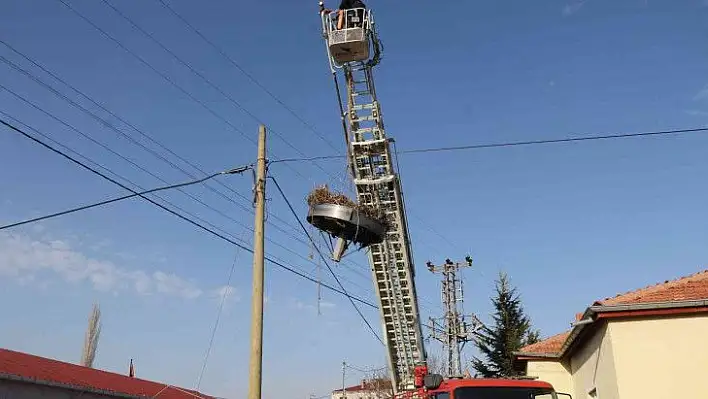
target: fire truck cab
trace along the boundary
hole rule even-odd
[[[427,367],[416,368],[416,390],[399,395],[396,399],[533,399],[572,399],[571,395],[556,392],[550,383],[542,381],[527,379],[492,379],[460,378],[444,379],[440,374],[427,374]]]
[[[427,399],[551,399],[572,398],[567,394],[556,393],[551,384],[543,381],[504,379],[452,379],[444,381],[437,389],[426,390],[426,396],[421,397]]]

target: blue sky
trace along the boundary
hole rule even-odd
[[[371,1],[386,53],[375,77],[388,132],[403,149],[705,126],[708,121],[708,54],[704,45],[708,4],[704,0],[548,2],[500,1],[440,2],[423,6]],[[401,156],[401,161],[423,317],[439,314],[438,279],[422,268],[425,262],[473,255],[476,267],[466,272],[466,308],[487,321],[494,277],[499,270],[507,271],[523,296],[527,310],[544,335],[558,333],[593,300],[706,268],[706,134]],[[230,266],[236,258],[236,272],[201,389],[222,396],[243,397],[246,391],[251,257],[142,201],[129,201],[0,233],[0,300],[6,304],[0,335],[1,346],[77,362],[91,302],[101,302],[104,324],[96,366],[126,373],[132,356],[139,376],[189,387],[195,384]],[[71,0],[70,5],[219,115],[214,116],[57,1],[3,1],[0,37],[179,155],[209,172],[253,162],[258,122],[136,30],[101,1]],[[244,69],[343,152],[337,107],[319,32],[316,2],[293,1],[245,2],[173,0],[170,4],[231,56]],[[319,317],[316,310],[316,286],[271,265],[267,268],[264,397],[323,395],[340,385],[342,359],[361,367],[382,365],[385,354],[344,299],[325,291]],[[328,155],[336,151],[201,40],[156,1],[111,2],[270,128],[270,158]],[[0,222],[11,222],[118,195],[125,192],[6,129],[0,136]],[[168,182],[183,182],[189,178],[2,63],[0,81],[4,86]],[[145,188],[164,184],[138,169],[5,91],[0,89],[0,109]],[[249,203],[221,186],[210,185],[234,198],[229,201],[200,185],[186,190],[222,213],[215,213],[175,190],[162,197],[246,241],[251,242]],[[318,266],[308,261],[309,249],[283,201],[271,185],[267,253],[316,276]],[[271,171],[304,217],[304,196],[316,184],[344,185],[344,167],[340,160],[272,166]],[[0,54],[190,172],[196,172],[0,44]],[[373,294],[365,257],[357,255],[335,268],[351,293],[371,299]],[[248,199],[251,187],[250,175],[219,178],[229,188]],[[378,327],[377,312],[364,309],[365,315]],[[351,372],[346,379],[354,384],[360,376]]]

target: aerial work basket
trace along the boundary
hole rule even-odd
[[[323,34],[326,40],[331,66],[335,68],[340,68],[346,64],[354,62],[371,63],[377,63],[380,56],[380,45],[375,30],[371,10],[365,8],[343,9],[344,17],[341,29],[338,29],[339,11],[327,13],[321,9]],[[320,8],[323,9],[322,2]]]

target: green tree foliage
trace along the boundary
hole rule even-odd
[[[478,334],[475,344],[485,360],[475,357],[472,362],[473,367],[480,377],[493,378],[517,376],[524,373],[514,368],[513,353],[517,351],[522,347],[539,341],[539,331],[532,329],[529,317],[525,315],[520,297],[515,288],[511,286],[507,275],[501,272],[496,283],[496,296],[491,299],[495,310],[493,315],[494,325],[490,327],[484,326]]]

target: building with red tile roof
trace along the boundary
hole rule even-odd
[[[4,397],[16,399],[41,397],[46,398],[68,398],[79,397],[83,399],[98,398],[136,398],[177,399],[214,399],[214,398],[192,390],[177,387],[166,384],[100,370],[6,349],[0,349],[0,397]]]
[[[391,397],[393,393],[391,381],[387,379],[375,378],[376,379],[363,380],[360,384],[344,388],[344,390],[340,389],[334,390],[332,393],[332,399],[338,399],[346,397],[348,399],[382,399]]]
[[[694,397],[708,397],[708,382],[699,375],[708,369],[708,279],[708,269],[697,273],[596,301],[583,312],[576,315],[571,329],[520,349],[515,355],[516,364],[526,369],[527,374],[551,382],[557,390],[572,393],[579,398],[652,397],[682,397],[684,392]]]

